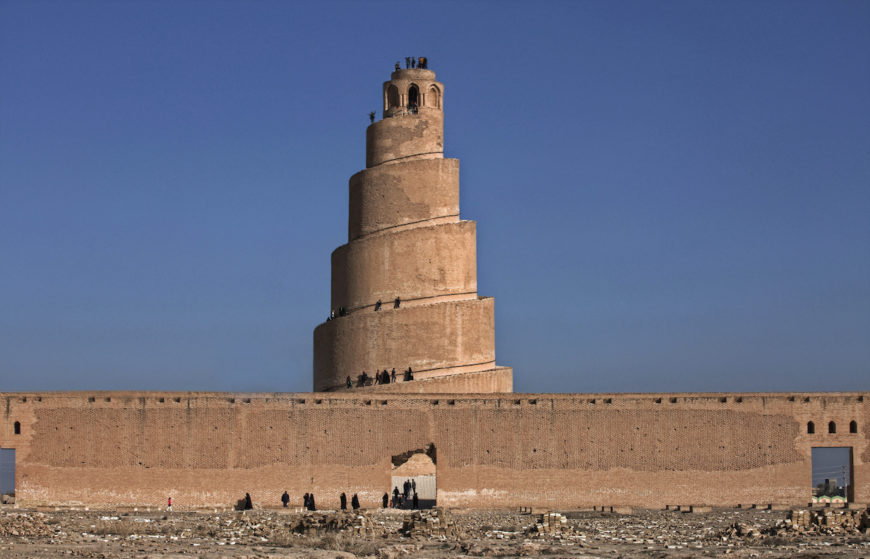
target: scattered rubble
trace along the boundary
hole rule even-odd
[[[300,559],[307,557],[330,559],[377,559],[471,557],[518,557],[555,556],[567,557],[678,558],[709,556],[784,558],[807,557],[859,559],[870,557],[870,510],[818,509],[783,511],[744,509],[718,509],[688,514],[675,511],[634,511],[631,515],[604,511],[537,511],[537,515],[502,511],[471,511],[436,509],[417,511],[387,510],[301,512],[269,510],[207,514],[200,512],[42,511],[8,508],[0,510],[0,556],[4,559],[47,559],[62,556],[108,559],[178,558],[191,555],[222,559]]]
[[[414,511],[411,515],[407,517],[404,521],[401,533],[406,536],[415,536],[453,538],[458,535],[456,526],[450,514],[446,509],[440,508]]]

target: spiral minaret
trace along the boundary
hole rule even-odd
[[[350,177],[348,242],[332,252],[331,318],[314,329],[314,391],[367,390],[398,392],[512,392],[512,369],[495,365],[494,300],[477,294],[476,257],[476,222],[459,219],[459,160],[443,157],[444,84],[437,82],[433,71],[421,68],[401,69],[397,68],[383,85],[383,119],[372,123],[366,131],[366,168]],[[397,382],[360,387],[359,376],[396,369]],[[404,374],[410,368],[413,381]],[[348,376],[354,386],[347,387]]]

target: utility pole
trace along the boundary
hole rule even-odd
[[[842,468],[843,478],[844,482],[843,486],[844,490],[844,496],[847,501],[848,501],[848,482],[846,476],[847,465],[843,465]]]

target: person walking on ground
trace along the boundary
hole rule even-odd
[[[418,509],[419,505],[418,494],[414,490],[412,501],[413,509]]]
[[[400,494],[399,490],[397,486],[394,486],[393,495],[393,507],[397,506],[399,498],[399,494]]]
[[[252,510],[253,508],[252,501],[251,497],[249,493],[246,493],[245,498],[244,510]]]
[[[388,506],[389,502],[389,498],[387,493],[384,493],[384,494],[382,498],[382,508],[386,509]]]
[[[416,493],[416,482],[412,477],[411,482],[411,491],[414,493]]]
[[[340,495],[340,510],[347,510],[347,500],[346,496],[344,492],[343,491]]]
[[[354,511],[359,510],[360,506],[359,500],[357,494],[354,494],[351,501],[351,504]]]
[[[170,512],[172,511],[172,500],[171,495],[168,499],[168,502],[167,511]]]
[[[308,510],[312,511],[316,511],[315,500],[314,495],[312,492],[309,496],[309,508]]]
[[[308,511],[309,507],[309,493],[305,492],[303,499],[303,509]]]
[[[283,505],[283,508],[287,508],[290,498],[288,492],[285,490],[281,497],[281,501]]]

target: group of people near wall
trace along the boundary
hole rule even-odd
[[[403,494],[399,491],[398,487],[394,487],[392,500],[386,492],[382,499],[383,508],[406,508],[410,497],[413,509],[418,508],[418,496],[416,490],[416,481],[407,479],[403,485]],[[316,511],[315,497],[313,493],[304,493],[303,500],[303,509],[310,511]],[[248,492],[238,503],[237,508],[241,510],[253,510],[252,498]],[[289,493],[285,490],[280,498],[283,508],[287,508],[291,499]],[[343,491],[339,497],[340,510],[347,510],[347,497]],[[361,507],[358,496],[355,492],[351,499],[351,506],[353,510],[357,510]],[[167,511],[171,512],[173,504],[171,495],[167,504]]]
[[[408,508],[409,500],[410,502],[411,508],[415,509],[419,508],[419,500],[416,488],[416,481],[413,479],[407,480],[407,478],[403,484],[403,490],[401,493],[398,487],[394,487],[393,492],[393,497],[389,507],[400,508]],[[383,498],[384,502],[384,508],[387,508],[386,502],[387,498],[386,493]]]
[[[385,369],[381,372],[376,372],[372,378],[364,371],[358,376],[355,384],[349,374],[346,378],[346,388],[353,388],[354,386],[361,387],[382,384],[396,383],[398,378],[394,367],[390,373]],[[410,366],[403,372],[402,382],[414,381],[412,368]]]

